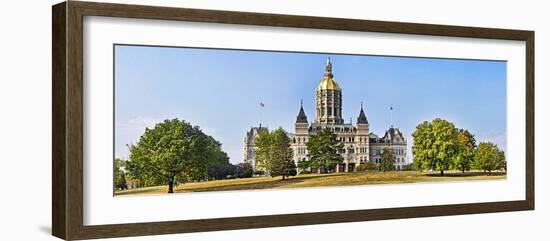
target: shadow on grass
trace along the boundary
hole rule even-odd
[[[366,173],[362,172],[344,173],[316,174],[304,174],[296,176],[286,180],[282,180],[281,177],[269,178],[271,177],[248,178],[225,180],[210,181],[197,183],[199,185],[182,184],[177,186],[174,191],[178,193],[204,192],[221,191],[253,190],[298,187],[344,186],[374,184],[386,184],[409,183],[426,182],[449,181],[470,180],[497,179],[506,177],[506,172],[498,172],[486,173],[481,171],[461,172],[453,171],[445,172],[445,176],[440,176],[440,172],[433,172],[423,173],[411,171],[405,172],[372,172]],[[115,195],[164,194],[167,193],[167,186],[157,186],[117,192]]]
[[[132,189],[128,189],[123,191],[115,191],[115,196],[130,195],[149,194],[153,194],[158,193],[158,190],[163,190],[164,187],[166,189],[165,192],[167,192],[168,188],[167,190],[167,186],[154,186],[152,187],[148,187]]]
[[[293,177],[289,179],[283,180],[279,177],[274,177],[273,180],[261,182],[232,184],[218,186],[212,187],[198,188],[194,188],[191,190],[187,190],[185,191],[197,192],[220,191],[248,190],[259,189],[271,189],[293,184],[300,183],[304,182],[306,180],[327,177],[332,177],[346,175],[344,174],[318,174],[320,175],[303,176]]]
[[[505,176],[506,174],[506,172],[490,172],[492,173],[486,172],[464,172],[466,173],[458,172],[452,172],[448,173],[444,173],[444,176],[440,176],[440,173],[430,173],[424,174],[425,176],[432,177],[467,177],[486,176]]]
[[[275,177],[270,180],[266,181],[265,180],[254,182],[254,179],[244,178],[243,181],[253,181],[246,183],[216,183],[212,186],[187,188],[186,184],[181,184],[175,187],[174,193],[198,192],[221,191],[247,190],[260,189],[271,189],[293,184],[305,182],[307,180],[326,177],[333,177],[347,175],[343,173],[332,173],[328,174],[311,174],[301,175],[284,180],[279,177]],[[148,187],[136,189],[132,189],[115,193],[115,196],[129,195],[152,194],[167,193],[167,186],[155,186],[153,187]],[[201,182],[205,184],[209,182]],[[211,182],[217,182],[216,180]]]

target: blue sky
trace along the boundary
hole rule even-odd
[[[280,126],[293,133],[295,119],[303,99],[305,112],[310,122],[314,120],[315,89],[323,75],[326,58],[331,57],[334,77],[343,89],[343,116],[347,123],[351,117],[354,123],[359,113],[361,100],[370,124],[370,131],[381,136],[390,125],[390,106],[393,106],[393,126],[401,129],[409,141],[409,159],[412,160],[410,149],[412,142],[411,135],[418,123],[440,117],[449,120],[459,127],[469,129],[479,141],[491,141],[506,150],[506,61],[488,61],[328,54],[183,48],[131,46],[116,45],[115,50],[115,157],[128,158],[127,144],[137,142],[145,127],[154,127],[155,123],[165,119],[178,118],[199,126],[208,134],[222,142],[222,147],[229,155],[232,163],[241,162],[244,137],[247,131],[260,123],[272,129]],[[260,102],[264,103],[265,107],[260,107]]]

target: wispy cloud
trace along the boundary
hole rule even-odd
[[[145,131],[145,128],[154,128],[155,124],[160,122],[164,120],[164,118],[158,117],[138,117],[125,121],[119,121],[115,122],[115,127],[116,131],[115,138],[115,157],[128,158],[129,154],[127,145],[135,143]]]

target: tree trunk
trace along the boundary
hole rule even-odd
[[[171,179],[168,184],[168,193],[173,193],[173,187],[174,183],[173,179]]]
[[[282,180],[285,180],[285,175],[282,175]]]
[[[462,169],[462,173],[465,173],[465,169]]]
[[[440,176],[444,176],[444,170],[440,170]]]

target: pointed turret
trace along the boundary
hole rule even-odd
[[[363,102],[361,102],[361,108],[359,116],[357,119],[357,123],[360,124],[368,124],[368,121],[363,109]]]
[[[307,117],[303,109],[303,99],[301,102],[301,109],[300,107],[299,113],[296,120],[296,123],[308,123]]]

